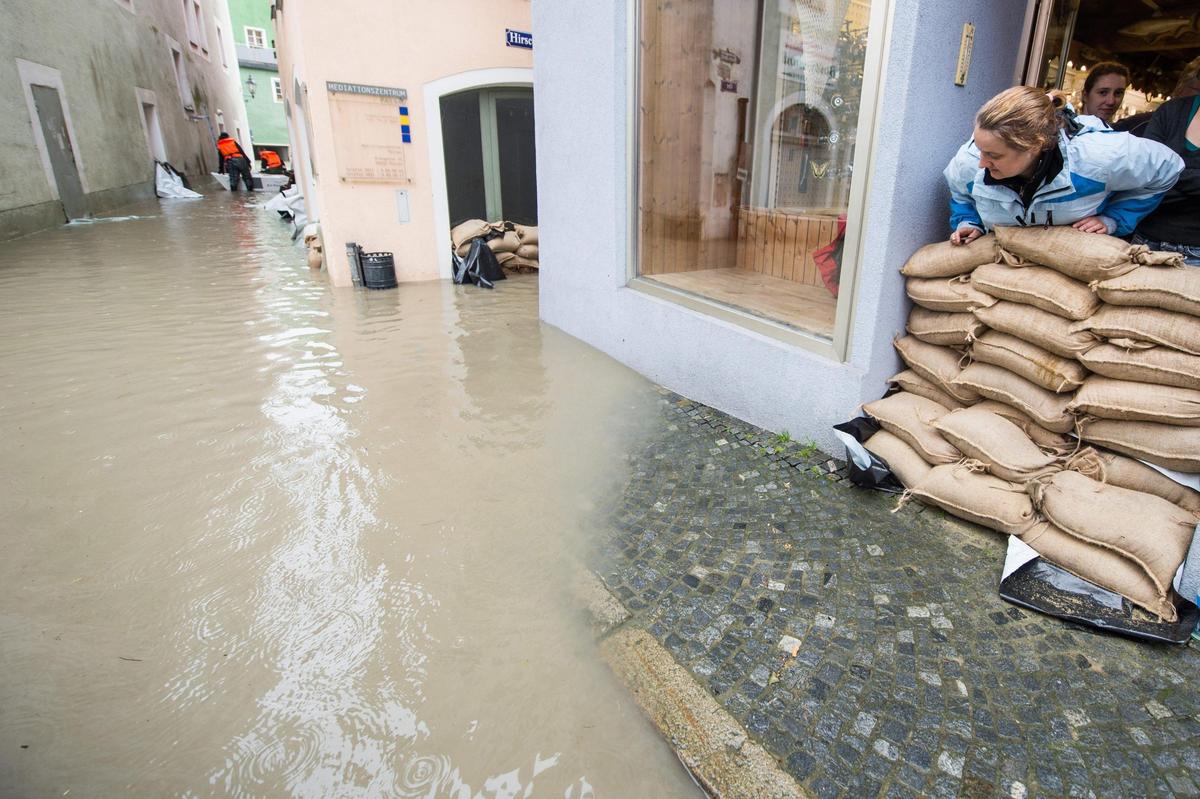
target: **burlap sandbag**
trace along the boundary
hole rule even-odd
[[[512,252],[500,252],[495,254],[497,262],[502,266],[508,265],[518,257]]]
[[[1173,480],[1157,470],[1133,458],[1089,446],[1082,449],[1067,460],[1066,468],[1079,472],[1095,480],[1135,491],[1139,491],[1163,498],[1200,517],[1200,492]]]
[[[1158,588],[1140,565],[1110,549],[1077,538],[1059,529],[1049,522],[1040,521],[1019,537],[1044,559],[1083,579],[1119,594],[1140,607],[1168,621],[1176,621],[1177,613],[1173,604]]]
[[[1074,417],[1066,410],[1072,395],[1051,392],[1011,372],[991,364],[973,363],[965,368],[955,380],[952,386],[975,391],[985,397],[1014,406],[1032,418],[1040,425],[1052,431],[1062,433],[1071,431],[1074,426]]]
[[[1117,379],[1200,390],[1200,356],[1190,355],[1168,347],[1154,346],[1146,349],[1130,350],[1111,344],[1101,344],[1079,355],[1080,362],[1094,373]]]
[[[1071,320],[1082,320],[1093,314],[1100,304],[1100,299],[1087,285],[1052,269],[1038,266],[1016,267],[1000,264],[988,264],[979,267],[971,273],[971,283],[977,289],[996,298],[1030,305]]]
[[[1010,421],[1024,432],[1040,449],[1055,455],[1068,455],[1079,448],[1076,440],[1064,434],[1051,431],[1043,427],[1028,415],[1011,405],[990,399],[986,399],[972,406],[998,415]]]
[[[934,422],[949,410],[926,398],[904,392],[900,392],[862,406],[865,413],[876,420],[882,427],[900,438],[912,447],[927,463],[934,464],[954,463],[962,457],[958,450],[948,443],[933,426]]]
[[[951,411],[940,418],[933,424],[943,437],[966,456],[983,463],[989,473],[1007,481],[1022,483],[1032,478],[1046,475],[1057,469],[1057,459],[1045,453],[1016,425],[999,415],[985,410],[967,408]]]
[[[1153,422],[1192,427],[1200,426],[1200,391],[1183,388],[1120,380],[1092,374],[1076,393],[1068,409],[1074,413],[1087,414],[1106,419]]]
[[[1073,332],[1091,333],[1111,340],[1128,339],[1166,346],[1193,355],[1200,355],[1200,318],[1171,311],[1149,308],[1105,305],[1090,318],[1070,325]]]
[[[924,278],[952,277],[968,273],[982,264],[995,262],[997,258],[996,240],[994,236],[988,234],[977,239],[966,245],[952,245],[948,240],[924,246],[917,250],[900,270],[904,276]]]
[[[929,310],[953,313],[969,312],[975,308],[990,306],[996,302],[995,298],[976,289],[971,284],[969,275],[961,275],[953,278],[908,278],[906,282],[906,293],[915,304]]]
[[[955,388],[951,385],[961,371],[960,363],[965,359],[963,353],[951,348],[928,344],[912,336],[907,336],[894,340],[894,346],[906,364],[919,375],[937,386],[960,402],[966,405],[980,400],[978,393],[962,387]]]
[[[501,236],[488,240],[487,244],[494,253],[515,253],[517,249],[522,245],[515,231],[507,231]]]
[[[1081,325],[1087,322],[1074,322],[1032,306],[1006,301],[1001,301],[990,307],[976,309],[973,314],[990,329],[998,330],[1034,344],[1055,354],[1068,358],[1075,358],[1098,343],[1098,337],[1088,332],[1074,330],[1073,325]]]
[[[1094,287],[1099,296],[1106,302],[1117,305],[1150,307],[1200,316],[1200,269],[1184,267],[1176,269],[1156,267],[1140,267],[1122,276],[1098,282]]]
[[[451,232],[452,244],[456,251],[476,237],[485,235],[491,231],[492,227],[487,221],[479,219],[473,219],[464,222],[454,227]]]
[[[506,268],[513,269],[521,268],[532,269],[539,269],[539,262],[536,260],[526,259],[514,253],[511,259],[503,263]]]
[[[1064,470],[1028,483],[1028,490],[1037,510],[1056,527],[1075,537],[1110,549],[1132,560],[1144,569],[1165,600],[1175,573],[1186,556],[1194,534],[1197,520],[1193,514],[1160,497],[1096,481],[1076,471]]]
[[[888,382],[907,392],[932,400],[949,409],[965,407],[965,405],[943,390],[937,385],[921,376],[913,370],[909,369],[901,372],[890,378]]]
[[[1120,276],[1143,264],[1183,265],[1182,255],[1165,253],[1152,253],[1146,246],[1134,245],[1116,237],[1079,231],[1069,226],[1034,227],[1012,227],[996,227],[995,232],[999,244],[1002,249],[1032,263],[1047,266],[1086,284]]]
[[[917,485],[929,472],[932,467],[927,463],[916,450],[899,437],[884,429],[877,432],[862,445],[869,451],[885,461],[893,473],[906,488]]]
[[[924,501],[937,506],[953,515],[1005,534],[1019,535],[1029,529],[1037,519],[1030,499],[1021,485],[1009,482],[961,463],[935,466],[924,479],[911,489],[912,495]]]
[[[523,244],[516,250],[516,254],[521,258],[534,261],[538,260],[539,249],[537,244]]]
[[[534,245],[538,244],[538,226],[526,226],[518,224],[514,226],[520,240],[523,245]]]
[[[1064,358],[1009,334],[993,330],[989,330],[972,343],[970,352],[974,361],[996,365],[1027,379],[1039,386],[1056,393],[1068,392],[1077,389],[1088,375],[1087,370],[1076,360]]]
[[[1080,417],[1079,426],[1080,437],[1084,440],[1168,469],[1189,473],[1200,473],[1200,427],[1182,427],[1150,422],[1110,420],[1090,417]]]
[[[951,313],[932,311],[918,306],[913,308],[908,318],[907,329],[910,334],[929,344],[944,346],[961,347],[966,345],[984,330],[984,326],[971,312]]]

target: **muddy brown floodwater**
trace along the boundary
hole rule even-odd
[[[0,796],[72,796],[527,797],[663,797],[700,795],[675,758],[597,657],[586,619],[569,598],[576,564],[584,560],[606,497],[625,479],[624,453],[638,442],[657,396],[645,381],[596,351],[537,321],[537,277],[512,278],[493,292],[429,282],[383,292],[335,290],[309,272],[282,223],[226,193],[199,200],[152,203],[121,211],[138,218],[62,228],[0,246]]]

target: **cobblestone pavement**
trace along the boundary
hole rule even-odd
[[[603,542],[601,574],[638,623],[649,631],[816,797],[1200,796],[1200,649],[1135,643],[1019,609],[1002,601],[996,592],[1006,546],[1002,537],[913,503],[892,514],[896,497],[855,489],[828,456],[664,391],[662,434],[632,457],[632,476],[612,511],[611,539]]]

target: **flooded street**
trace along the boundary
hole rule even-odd
[[[645,434],[657,396],[643,378],[537,320],[537,277],[515,277],[491,292],[439,283],[409,284],[385,293],[330,289],[323,275],[311,275],[283,224],[226,193],[199,201],[152,203],[120,211],[140,218],[64,228],[0,245],[0,519],[0,796],[141,796],[662,797],[701,795],[672,753],[598,658],[586,618],[570,595],[606,498],[627,478],[624,453]]]

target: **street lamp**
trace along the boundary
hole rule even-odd
[[[245,82],[245,85],[251,99],[254,99],[256,94],[257,85],[252,75],[250,75]]]

